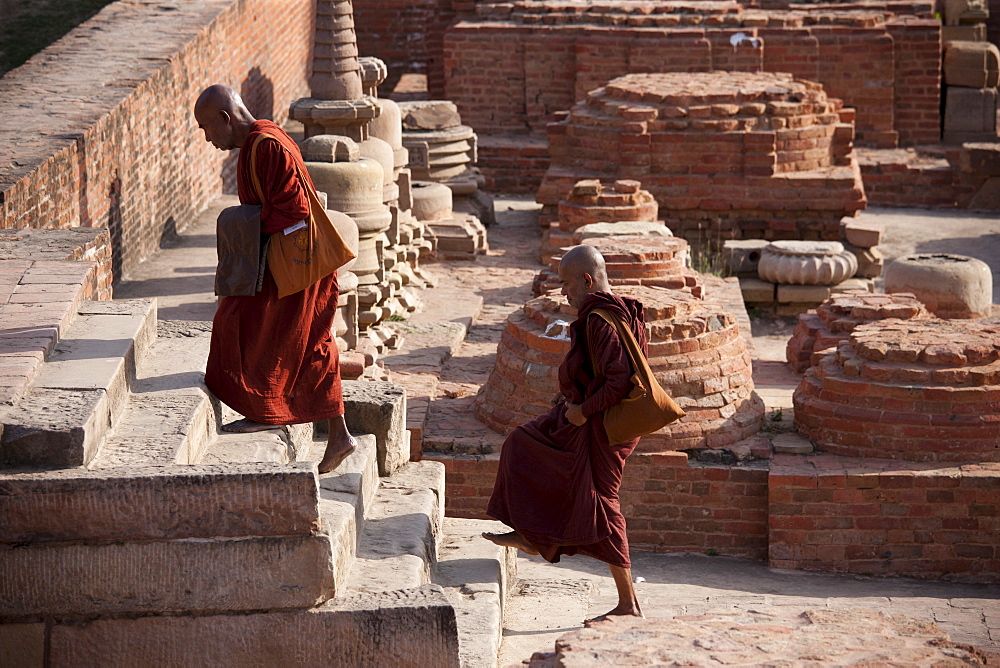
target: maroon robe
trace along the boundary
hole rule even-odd
[[[215,314],[205,381],[212,394],[252,421],[269,424],[298,424],[344,415],[339,368],[339,353],[332,329],[339,293],[336,272],[302,291],[279,299],[273,276],[267,270],[261,291],[254,296],[222,297]],[[297,172],[297,165],[313,187],[295,142],[276,124],[267,120],[255,121],[238,157],[237,178],[239,199],[242,204],[261,204],[261,235],[274,234],[310,216],[309,198]],[[256,156],[256,170],[265,197],[262,203],[250,175],[251,146],[262,131],[279,139],[261,139]]]
[[[639,439],[610,445],[603,425],[603,411],[621,401],[630,392],[632,372],[627,352],[615,329],[599,316],[587,317],[595,307],[607,310],[630,327],[645,354],[647,347],[641,302],[601,292],[588,295],[580,306],[578,318],[571,324],[571,348],[559,369],[560,390],[569,402],[580,404],[588,422],[578,428],[565,418],[565,402],[553,407],[549,412],[511,431],[502,447],[497,478],[486,513],[512,527],[536,546],[547,561],[558,562],[561,555],[585,554],[612,565],[630,568],[625,519],[621,512],[618,495],[625,460],[635,447]],[[588,337],[597,359],[592,370],[587,348]]]

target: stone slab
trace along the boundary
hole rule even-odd
[[[90,466],[96,469],[105,469],[199,463],[208,444],[216,435],[216,416],[212,403],[204,392],[192,389],[189,394],[184,392],[136,394],[132,396],[113,434],[109,436]],[[239,463],[236,458],[227,461],[219,460],[205,463]],[[251,440],[266,438],[260,434],[253,434]],[[243,462],[258,460],[244,459]]]
[[[4,424],[0,438],[0,457],[4,466],[54,467],[63,466],[82,466],[88,464],[95,456],[101,443],[111,426],[111,408],[107,395],[103,390],[69,391],[39,388],[28,390],[19,400],[15,407],[0,407],[0,423]]]
[[[831,292],[831,286],[823,285],[788,285],[780,284],[777,286],[776,301],[780,303],[819,303],[830,297]]]
[[[80,469],[0,474],[0,544],[63,541],[147,540],[256,536],[307,536],[319,526],[319,506],[316,470],[311,463],[303,462],[280,466],[253,464],[212,466],[164,467],[106,471]]]
[[[390,475],[409,460],[408,440],[406,436],[406,396],[404,388],[389,382],[373,381],[343,381],[343,392],[346,424],[352,433],[369,433],[375,436],[378,452],[379,474],[383,476]]]
[[[724,240],[722,251],[729,273],[736,276],[757,278],[757,267],[764,249],[770,243],[766,240],[758,239],[750,239],[746,240]]]
[[[377,592],[418,586],[429,582],[431,569],[437,559],[437,544],[440,537],[443,514],[444,468],[439,462],[422,461],[409,463],[393,476],[382,480],[381,488],[366,519],[359,545],[357,558],[348,583],[349,590],[359,592]]]
[[[302,536],[196,539],[124,543],[39,545],[0,548],[0,618],[13,621],[30,618],[173,612],[226,611],[308,608],[328,599],[333,593],[332,552],[329,538],[321,535]]]
[[[515,549],[500,547],[482,538],[480,534],[485,531],[502,532],[509,530],[502,523],[493,521],[455,518],[447,518],[444,525],[445,537],[441,547],[440,559],[434,574],[434,581],[443,586],[456,611],[461,661],[462,665],[470,667],[496,665],[502,640],[504,607],[510,587],[516,582],[517,557]]]
[[[776,293],[776,284],[751,277],[742,277],[740,280],[740,286],[744,301],[751,303],[771,303],[775,301]]]
[[[99,619],[86,624],[60,623],[52,628],[50,646],[51,665],[98,666],[110,668],[148,665],[175,666],[199,665],[269,667],[294,664],[308,666],[429,666],[452,668],[459,666],[457,634],[454,611],[439,585],[430,585],[403,591],[364,594],[309,610],[232,615],[145,617],[130,619]]]

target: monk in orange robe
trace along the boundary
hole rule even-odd
[[[603,411],[624,399],[632,389],[632,371],[628,354],[614,327],[600,317],[588,317],[596,307],[607,311],[630,328],[645,355],[647,348],[642,303],[612,294],[602,255],[593,246],[581,245],[570,249],[561,260],[559,271],[562,292],[579,315],[571,325],[571,348],[559,369],[559,391],[549,412],[511,431],[502,447],[497,476],[487,513],[515,530],[504,534],[486,533],[482,536],[499,545],[513,547],[556,563],[562,555],[585,554],[608,564],[618,592],[619,604],[605,615],[642,615],[632,581],[625,519],[621,512],[618,493],[625,461],[639,440],[610,444],[603,423]],[[595,357],[592,364],[587,342]]]
[[[275,282],[268,269],[261,290],[253,296],[226,296],[221,299],[214,319],[205,379],[207,387],[222,401],[246,417],[222,427],[227,431],[245,433],[270,429],[283,425],[329,420],[329,441],[319,468],[321,473],[332,471],[356,448],[346,426],[339,368],[339,351],[332,331],[339,292],[336,271],[300,292],[279,299]],[[247,147],[238,155],[237,176],[238,196],[242,204],[261,204],[261,236],[279,234],[310,216],[310,201],[305,187],[314,188],[296,143],[279,126],[268,120],[255,120],[233,89],[215,84],[202,92],[195,105],[194,115],[208,142],[225,151]],[[254,166],[264,195],[263,202],[253,184],[251,173],[251,147],[262,132],[273,137],[260,140]]]

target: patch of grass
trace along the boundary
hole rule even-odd
[[[20,0],[12,2],[0,0],[0,76],[20,65],[110,4],[112,0]]]
[[[703,273],[723,277],[727,276],[727,267],[723,252],[724,240],[720,221],[716,219],[711,221],[699,221],[696,238],[691,245],[692,260],[691,265],[694,270]]]
[[[708,548],[704,553],[708,556],[718,556],[719,552],[716,550],[712,548]]]

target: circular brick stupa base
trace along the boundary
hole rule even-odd
[[[888,320],[860,325],[836,350],[823,356],[818,365],[810,368],[793,396],[796,428],[823,452],[847,456],[918,461],[935,461],[964,463],[1000,461],[1000,323],[934,319],[905,321]]]
[[[716,305],[706,303],[686,293],[657,287],[624,286],[615,288],[617,294],[638,299],[644,304],[649,338],[649,362],[659,382],[689,414],[685,418],[641,439],[638,449],[645,452],[724,447],[758,433],[764,410],[763,403],[753,390],[749,355],[733,315]],[[495,366],[475,401],[476,416],[495,431],[505,433],[547,411],[557,390],[558,367],[570,347],[568,325],[576,315],[561,296],[549,295],[529,301],[508,319],[498,347]]]
[[[772,609],[767,611],[741,610],[689,614],[657,619],[644,619],[631,617],[611,618],[561,636],[557,642],[555,654],[536,653],[528,664],[533,667],[554,666],[942,666],[980,666],[993,664],[982,650],[950,641],[948,635],[931,622],[859,608],[829,609]]]
[[[597,248],[605,259],[608,278],[612,286],[633,285],[654,286],[687,291],[697,297],[703,296],[698,273],[686,267],[690,249],[686,241],[677,237],[655,236],[610,236],[601,238],[588,239],[586,243]],[[536,296],[560,289],[558,274],[561,256],[553,255],[549,262],[549,268],[539,273],[534,282],[533,291]]]
[[[910,320],[930,317],[920,302],[911,294],[902,293],[892,294],[875,294],[860,290],[851,290],[832,296],[815,309],[799,316],[797,325],[786,347],[786,360],[794,372],[801,373],[818,361],[813,359],[815,353],[830,348],[834,348],[842,341],[847,340],[856,327],[865,323],[888,319]]]

